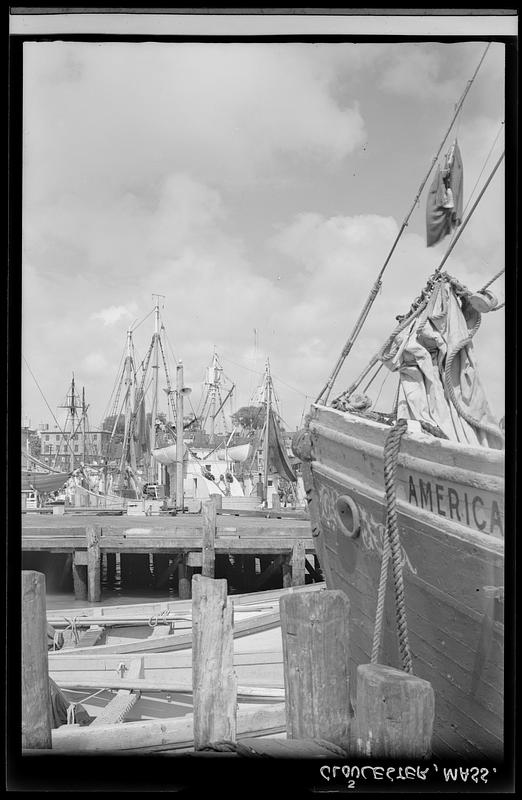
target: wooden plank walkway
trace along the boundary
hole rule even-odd
[[[100,557],[109,554],[144,554],[178,559],[180,597],[190,597],[190,582],[193,568],[201,567],[204,575],[213,576],[215,556],[230,555],[250,557],[265,556],[283,570],[283,586],[299,585],[305,582],[305,569],[315,576],[315,569],[306,561],[306,555],[315,555],[315,544],[308,519],[205,513],[164,517],[115,517],[102,519],[94,515],[73,519],[62,516],[25,516],[22,520],[22,550],[26,552],[73,553],[72,566],[76,598],[97,602],[100,598]],[[266,579],[274,566],[272,562],[262,573]]]
[[[96,526],[99,530],[100,552],[153,553],[202,552],[203,524],[201,515],[175,516],[168,519],[151,517],[137,520],[127,517],[115,517],[100,523],[100,518],[95,516],[83,516],[81,522],[63,517],[24,517],[22,521],[22,550],[27,551],[42,551],[65,553],[87,549],[86,528]],[[290,553],[297,539],[303,539],[307,554],[315,552],[309,521],[282,518],[236,517],[228,515],[218,515],[216,523],[215,552],[219,554],[277,554]]]

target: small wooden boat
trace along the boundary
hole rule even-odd
[[[92,606],[47,612],[48,623],[63,636],[64,647],[52,653],[53,657],[61,658],[72,649],[79,655],[98,654],[159,652],[185,649],[191,646],[192,638],[191,600],[174,600],[149,603],[114,606]],[[234,637],[238,638],[279,627],[279,599],[283,591],[318,590],[325,584],[317,583],[285,590],[277,590],[232,596],[234,611]]]
[[[187,749],[192,747],[192,664],[191,601],[169,601],[160,603],[82,609],[74,613],[81,624],[108,619],[105,636],[113,629],[123,641],[127,632],[132,635],[123,642],[85,647],[66,647],[49,653],[49,673],[71,706],[70,723],[53,730],[53,750],[72,751]],[[279,619],[279,600],[283,593],[299,591],[316,591],[325,587],[322,583],[309,586],[234,596],[234,667],[237,683],[238,711],[238,735],[245,736],[284,734],[285,729],[282,643]],[[150,626],[146,620],[162,620],[161,614],[184,626],[179,633],[155,635],[156,630],[169,625],[158,623],[147,637],[135,640],[136,630]],[[89,726],[83,727],[74,724],[74,708],[78,703],[93,719]],[[47,617],[57,632],[70,612],[52,612]]]

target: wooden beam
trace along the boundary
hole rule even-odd
[[[85,631],[81,633],[75,646],[75,648],[91,647],[95,645],[102,637],[104,633],[104,627],[97,625],[92,625]]]
[[[364,664],[357,667],[357,705],[356,709],[357,735],[357,753],[365,757],[380,758],[423,759],[430,757],[434,715],[434,693],[430,683],[411,674],[386,666],[374,664]]]
[[[215,572],[215,549],[216,527],[216,516],[217,506],[216,504],[217,496],[213,496],[216,497],[202,503],[203,538],[202,545],[202,575],[209,578],[214,578]]]
[[[170,749],[186,749],[193,744],[193,715],[181,717],[131,722],[121,725],[106,725],[81,727],[63,726],[52,732],[52,742],[53,752],[94,752],[103,753],[117,751],[136,751]],[[237,714],[237,733],[252,736],[284,730],[285,720],[284,704],[279,702],[272,705],[264,705],[240,709]]]
[[[75,600],[86,601],[88,596],[87,566],[76,564],[74,556],[73,558],[72,565],[73,587]]]
[[[283,556],[281,565],[282,569],[282,582],[283,588],[290,588],[292,585],[292,576],[291,555],[287,554]]]
[[[320,574],[315,567],[314,568],[306,558],[305,565],[306,571],[310,574],[314,581],[319,582],[323,580],[322,576]],[[317,563],[317,558],[316,561]]]
[[[188,566],[186,556],[186,554],[183,554],[178,564],[178,595],[180,600],[191,599],[191,589],[192,567]]]
[[[22,749],[51,749],[51,714],[47,646],[47,630],[45,588],[45,577],[42,573],[23,570],[22,575]]]
[[[128,713],[136,703],[139,697],[139,693],[130,689],[119,689],[116,695],[101,711],[91,724],[96,726],[104,724],[118,723],[122,723]],[[129,668],[125,674],[128,680],[132,680],[141,679],[143,672],[143,657],[139,657],[133,659]]]
[[[300,739],[324,739],[347,750],[350,742],[353,713],[350,700],[349,671],[349,601],[344,592],[337,590],[326,590],[321,592],[298,592],[282,596],[280,602],[288,737]]]
[[[192,666],[194,695],[194,749],[198,750],[213,742],[224,740],[235,741],[236,733],[237,682],[233,666],[232,602],[227,598],[227,580],[216,580],[199,575],[195,575],[193,581],[193,662]]]
[[[290,561],[291,567],[291,585],[294,586],[305,585],[305,563],[306,559],[304,543],[301,539],[297,539],[293,547]]]
[[[101,565],[100,542],[101,528],[97,525],[88,525],[86,528],[87,552],[88,563],[87,567],[88,589],[88,602],[100,602],[101,598]]]

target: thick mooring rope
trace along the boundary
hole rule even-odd
[[[198,752],[232,752],[242,756],[268,758],[277,756],[267,753],[258,751],[250,745],[246,745],[237,741],[222,740],[222,741],[211,742],[198,750]],[[319,747],[335,756],[342,758],[346,758],[348,754],[346,750],[339,746],[327,740],[316,738],[309,740]]]
[[[376,614],[375,621],[371,660],[372,664],[378,664],[382,644],[383,622],[389,559],[390,555],[390,546],[388,534],[385,532],[381,565]]]
[[[409,644],[403,581],[401,545],[398,528],[396,504],[396,473],[401,440],[403,435],[407,429],[407,423],[406,419],[400,419],[387,435],[384,447],[384,479],[387,505],[386,510],[386,538],[383,549],[383,559],[377,609],[378,615],[380,607],[380,616],[376,615],[376,622],[374,636],[374,646],[371,657],[377,660],[382,632],[382,623],[386,583],[387,567],[390,552],[392,561],[392,571],[394,582],[397,628],[399,648],[403,670],[409,673],[413,672],[411,655]],[[388,539],[388,548],[385,546]]]

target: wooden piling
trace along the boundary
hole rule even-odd
[[[153,572],[154,584],[157,588],[160,580],[165,574],[168,569],[169,565],[169,555],[153,553],[152,556]],[[167,578],[168,581],[168,575]]]
[[[178,565],[178,593],[179,599],[190,599],[191,595],[191,581],[193,568],[187,565],[187,554],[184,553]]]
[[[34,571],[22,571],[22,749],[50,749],[52,745],[51,734],[51,710],[48,667],[46,607],[45,594],[45,575]]]
[[[282,561],[281,565],[282,569],[282,582],[283,588],[290,588],[292,585],[292,576],[291,555],[284,555]]]
[[[216,515],[218,502],[221,498],[215,495],[207,501],[203,502],[202,507],[202,523],[203,527],[202,542],[202,575],[209,578],[214,578],[215,574],[215,547],[216,525]]]
[[[116,553],[106,553],[106,579],[108,583],[113,583],[115,579],[116,573]]]
[[[85,550],[75,550],[73,554],[72,565],[73,584],[75,600],[86,601],[88,596],[87,556]]]
[[[384,665],[368,664],[357,666],[357,754],[374,758],[401,758],[422,759],[430,756],[434,716],[434,693],[430,683],[413,675]]]
[[[291,585],[296,586],[305,585],[305,566],[306,558],[304,542],[300,539],[296,539],[295,543],[293,547],[290,561],[291,569]]]
[[[224,741],[236,741],[236,731],[237,682],[233,667],[233,643],[232,622],[233,608],[232,603],[227,597],[227,581],[211,579],[197,574],[193,580],[193,597],[192,620],[193,632],[192,665],[194,701],[194,750],[200,750],[211,742]]]
[[[86,526],[87,554],[87,567],[88,599],[89,602],[100,602],[101,598],[101,571],[100,540],[101,530],[100,526],[92,525]]]
[[[344,592],[337,590],[327,590],[319,592],[298,592],[281,597],[280,606],[286,703],[287,737],[299,739],[323,739],[346,749],[350,746],[353,713],[350,700],[349,669],[349,601]]]

